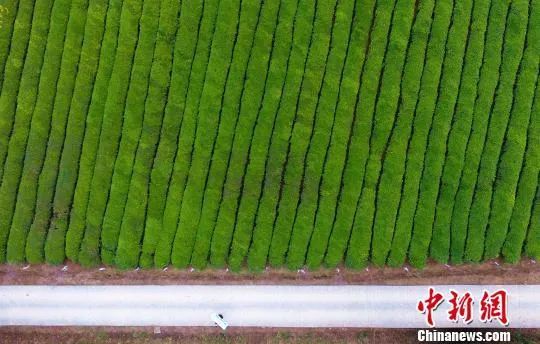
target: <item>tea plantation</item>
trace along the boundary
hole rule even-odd
[[[431,259],[441,263],[459,264],[501,257],[513,263],[525,256],[540,259],[540,89],[538,85],[540,54],[540,0],[12,0],[0,1],[0,263],[62,263],[67,260],[90,266],[105,264],[122,268],[205,267],[264,270],[266,266],[315,269],[343,264],[356,270],[368,264],[423,267]]]

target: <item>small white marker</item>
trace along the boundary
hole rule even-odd
[[[153,330],[153,333],[156,334],[161,334],[161,330],[159,326],[155,326]]]
[[[194,272],[195,270],[192,266],[189,270],[190,272]]]
[[[229,272],[229,268],[227,268],[226,267],[225,272]]]
[[[531,258],[531,263],[534,264],[538,263],[535,261],[537,260],[532,259]]]
[[[336,272],[339,273],[340,271],[340,269],[338,268],[336,268]]]
[[[404,270],[407,272],[409,272],[409,269],[406,267],[404,267]]]
[[[104,271],[107,269],[105,267],[101,267],[100,269],[99,267],[99,271]]]
[[[366,271],[368,272],[369,270],[370,269],[366,267],[365,270]]]
[[[140,269],[140,267],[138,267],[133,271],[139,271]]]
[[[216,313],[212,313],[211,316],[212,321],[217,325],[223,330],[226,330],[229,325],[228,324],[226,320],[225,322],[223,315],[221,314]]]
[[[65,266],[60,270],[64,272],[67,271],[68,271],[68,266],[67,265]]]
[[[168,270],[168,267],[166,267],[161,270],[165,272]]]

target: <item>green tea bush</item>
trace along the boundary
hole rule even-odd
[[[142,2],[138,0],[125,0],[122,8],[116,53],[110,79],[106,101],[103,110],[102,128],[94,165],[94,170],[90,186],[86,213],[84,234],[78,258],[80,263],[85,266],[97,265],[100,261],[100,239],[103,216],[106,206],[110,184],[117,153],[129,83],[138,38],[139,22],[143,6]]]
[[[47,234],[45,242],[44,252],[46,262],[53,264],[61,264],[65,258],[65,233],[54,230],[48,231],[50,222],[54,220],[55,215],[51,210],[51,205],[53,201],[59,166],[59,162],[64,146],[68,115],[71,107],[77,73],[81,56],[81,51],[85,30],[87,24],[88,0],[73,1],[68,22],[60,71],[52,113],[51,126],[45,159],[38,183],[38,189],[35,216],[30,231]]]
[[[528,133],[533,101],[538,83],[540,48],[540,10],[538,1],[533,1],[529,16],[529,26],[527,31],[526,44],[519,70],[515,87],[508,126],[504,138],[502,149],[497,166],[496,177],[490,208],[489,220],[486,234],[485,253],[485,258],[494,258],[498,256],[507,236],[510,221],[515,204],[518,182],[525,162],[523,159],[527,143],[528,134],[534,136],[533,132]],[[525,208],[525,214],[531,211]],[[535,129],[533,123],[531,129]]]
[[[395,5],[395,0],[378,1],[374,16],[374,22],[371,34],[371,41],[363,72],[362,79],[355,109],[355,118],[349,136],[350,141],[341,180],[341,188],[332,232],[329,241],[325,261],[328,266],[334,266],[341,262],[345,254],[349,240],[351,230],[353,226],[353,220],[361,190],[368,150],[370,128],[373,120],[372,116],[378,93],[378,87],[387,47],[388,38]]]
[[[240,1],[229,1],[227,2],[220,2],[217,16],[216,23],[205,80],[197,114],[198,119],[192,158],[186,186],[184,193],[177,232],[173,246],[172,263],[178,267],[185,267],[189,265],[196,237],[198,231],[203,199],[205,192],[211,159],[219,126],[223,101],[223,96],[231,69],[233,50],[238,38],[238,34],[240,11]]]
[[[229,163],[230,169],[224,187],[224,192],[236,198],[234,202],[235,210],[238,205],[239,188],[242,182],[248,155],[248,151],[257,117],[260,111],[261,105],[267,82],[269,64],[272,57],[275,31],[280,8],[282,2],[272,2],[262,9],[260,21],[260,25],[257,29],[253,49],[251,53],[252,58],[248,64],[246,78],[239,111],[239,122],[235,134]],[[230,266],[236,270],[240,267],[243,257],[236,257],[235,242],[241,241],[246,253],[249,246],[250,233],[243,233],[235,230],[235,238],[231,247],[228,261]],[[217,219],[217,226],[223,217]],[[225,222],[225,226],[235,225]],[[230,201],[230,196],[225,200]],[[226,216],[225,221],[230,220]]]
[[[372,115],[374,119],[370,137],[368,154],[357,212],[358,218],[354,223],[347,253],[347,263],[354,267],[360,267],[366,265],[370,252],[370,244],[372,247],[372,255],[376,264],[385,264],[379,259],[375,259],[381,243],[388,240],[372,233],[375,211],[375,202],[378,182],[382,167],[382,158],[395,123],[398,104],[402,89],[401,83],[406,55],[410,45],[410,36],[414,13],[414,4],[405,0],[397,0],[392,17],[392,24],[384,62],[385,66],[382,73],[376,104]]]
[[[156,249],[154,262],[157,267],[163,267],[170,263],[173,244],[177,232],[178,224],[187,177],[190,167],[197,123],[197,112],[203,87],[208,70],[207,68],[218,9],[218,4],[212,1],[204,3],[194,60],[190,73],[189,84],[179,137],[178,147],[175,158],[163,217],[163,225]]]
[[[285,84],[292,48],[292,41],[295,34],[294,21],[298,14],[298,1],[286,1],[281,4],[279,19],[275,32],[274,45],[266,82],[265,91],[257,121],[255,126],[249,151],[248,162],[245,169],[242,194],[239,201],[235,229],[243,233],[252,231],[256,214],[267,162],[266,157],[268,153],[272,133],[276,120],[276,116]],[[263,233],[259,231],[252,233],[253,237],[248,254],[248,266],[254,270],[260,270],[265,267],[271,238],[271,232],[267,231]]]
[[[163,1],[144,2],[139,24],[139,35],[132,67],[130,84],[126,98],[120,140],[110,186],[109,196],[102,221],[101,238],[101,260],[106,264],[113,264],[115,260],[117,244],[119,237],[131,180],[134,169],[135,156],[143,134],[143,118],[145,114],[145,101],[159,101],[150,97],[149,88],[153,86],[150,74],[155,59],[157,68],[161,68],[159,62],[167,58],[168,51],[154,52],[158,43],[162,41],[163,35],[157,36],[159,23],[161,19],[160,8],[164,7]],[[173,17],[172,22],[177,22],[177,17],[172,13]],[[168,70],[163,73],[167,74]]]
[[[409,250],[409,259],[413,266],[423,267],[426,263],[430,242],[433,236],[433,244],[431,248],[431,255],[436,259],[443,260],[444,256],[448,255],[448,249],[450,238],[448,233],[432,233],[440,180],[445,160],[448,136],[455,112],[458,92],[462,82],[465,50],[469,37],[468,33],[472,8],[472,1],[465,0],[454,3],[453,18],[448,36],[440,86],[432,124],[430,131],[419,190],[418,202],[414,220],[412,240]]]
[[[350,128],[354,120],[356,103],[361,79],[363,74],[365,58],[370,45],[369,36],[374,22],[372,16],[376,2],[372,0],[355,1],[352,30],[340,88],[337,106],[335,110],[334,124],[330,134],[330,140],[323,167],[319,190],[319,196],[314,221],[312,235],[307,252],[306,263],[310,268],[319,266],[323,261],[330,234],[332,229],[341,181],[341,172],[344,168]],[[364,20],[369,16],[372,20]]]
[[[486,139],[483,150],[472,204],[470,208],[467,243],[465,254],[467,259],[474,262],[480,261],[483,257],[484,250],[487,257],[492,257],[500,247],[488,246],[484,248],[486,228],[488,224],[488,220],[492,197],[493,187],[502,144],[510,116],[510,112],[512,104],[516,77],[524,47],[528,13],[528,1],[512,1],[505,32],[505,42],[502,59],[501,72],[490,117]]]
[[[81,154],[81,150],[85,133],[86,120],[96,77],[104,31],[104,22],[107,15],[108,5],[106,1],[93,1],[88,8],[87,22],[85,32],[85,38],[83,43],[75,87],[69,113],[65,138],[54,195],[53,207],[52,211],[54,215],[49,227],[49,233],[57,233],[58,247],[66,247],[65,241],[68,223],[68,218],[73,198]],[[110,14],[114,14],[112,8]]]
[[[522,255],[523,245],[527,235],[527,229],[530,228],[530,233],[537,231],[533,226],[531,215],[532,209],[538,201],[535,197],[536,188],[538,187],[538,177],[540,169],[540,88],[538,88],[538,77],[537,82],[535,95],[527,137],[527,142],[524,165],[521,170],[516,197],[510,220],[508,232],[502,251],[505,260],[513,263],[518,262]],[[532,235],[529,248],[534,246],[534,240],[539,240]],[[530,254],[531,250],[526,254]]]
[[[0,261],[6,259],[6,246],[8,246],[7,255],[7,261],[12,262],[24,261],[24,243],[26,232],[17,226],[14,231],[10,230],[17,199],[18,190],[21,178],[31,123],[38,96],[38,86],[40,82],[40,74],[43,61],[50,21],[50,14],[52,7],[52,1],[42,0],[35,3],[31,32],[21,77],[14,116],[14,121],[9,142],[0,189],[0,209],[3,215],[0,220]],[[37,158],[33,155],[27,156],[28,160]],[[34,147],[27,147],[31,155]],[[6,245],[6,240],[11,242]]]
[[[249,149],[254,133],[256,121],[260,116],[261,107],[263,96],[268,85],[268,70],[270,62],[270,58],[274,56],[274,38],[280,7],[285,4],[272,3],[262,7],[260,25],[256,33],[252,56],[248,65],[246,84],[244,88],[240,108],[239,120],[233,142],[231,154],[223,191],[223,196],[218,215],[211,244],[210,257],[211,264],[215,266],[224,266],[227,261],[237,269],[241,266],[243,257],[237,257],[238,244],[241,242],[243,252],[247,252],[250,242],[251,228],[242,226],[235,230],[236,215],[241,194],[244,171],[248,162]],[[232,249],[228,248],[235,240],[235,258],[232,258]],[[243,189],[248,190],[252,187],[245,185]],[[311,13],[307,11],[306,16],[311,18]],[[261,70],[265,71],[261,77]]]
[[[285,160],[288,140],[299,93],[313,25],[314,15],[314,6],[307,1],[299,1],[297,13],[303,12],[303,17],[297,17],[294,30],[293,47],[290,53],[287,72],[283,92],[275,118],[274,130],[270,145],[264,179],[264,185],[254,228],[247,228],[241,224],[238,233],[235,229],[236,216],[239,200],[243,177],[240,171],[234,171],[238,160],[244,161],[243,166],[247,165],[247,147],[251,141],[252,133],[249,137],[237,133],[234,144],[224,189],[224,194],[212,240],[210,261],[213,266],[222,266],[226,264],[229,252],[229,247],[233,238],[233,232],[237,239],[236,247],[242,242],[242,250],[248,250],[252,231],[261,231],[272,230],[277,204],[278,190],[281,179],[281,172]],[[249,104],[247,97],[246,102],[253,111],[260,111],[260,104]],[[261,100],[266,85],[257,88]],[[241,265],[241,261],[237,259],[235,263],[237,268]],[[246,192],[251,189],[251,186],[243,185]],[[255,126],[254,118],[250,116],[251,120],[251,126]],[[245,122],[241,121],[237,126],[242,127]],[[273,135],[280,132],[279,138]],[[258,216],[264,214],[264,219]],[[255,67],[253,73],[257,73]],[[269,82],[265,78],[265,83]],[[255,84],[255,80],[251,81]]]
[[[56,87],[60,72],[60,67],[70,8],[71,0],[54,2],[50,18],[51,23],[49,29],[43,65],[41,71],[40,84],[30,130],[24,164],[13,221],[11,225],[10,240],[14,243],[11,255],[13,261],[21,262],[26,260],[32,263],[37,263],[43,261],[43,249],[45,234],[32,232],[32,235],[28,235],[34,216],[36,202],[39,174],[43,166],[51,124],[52,111],[56,92]]]
[[[118,240],[118,248],[116,252],[115,263],[121,268],[138,266],[140,251],[140,245],[145,222],[144,218],[147,202],[150,174],[160,134],[164,111],[169,91],[173,55],[180,5],[177,1],[162,1],[159,26],[150,78],[150,84],[144,110],[144,118],[142,132],[137,148],[137,152],[123,219]]]
[[[401,196],[395,225],[390,254],[387,261],[389,265],[396,266],[404,264],[412,234],[413,221],[418,197],[418,192],[428,137],[434,114],[441,77],[442,64],[445,57],[445,53],[454,2],[449,0],[435,2],[429,42],[427,48],[424,68],[420,85],[420,89],[414,114],[413,129],[409,139],[406,164],[401,191]]]
[[[100,56],[90,103],[87,111],[84,136],[78,166],[78,171],[71,209],[69,215],[63,214],[61,218],[69,217],[69,223],[59,220],[56,225],[66,232],[66,245],[65,249],[67,258],[73,261],[77,262],[86,222],[86,214],[91,184],[98,147],[100,134],[102,129],[103,113],[106,101],[108,87],[115,60],[122,6],[122,0],[111,0],[108,6],[105,27],[105,31],[101,45]],[[62,227],[67,225],[66,230]]]
[[[540,174],[537,183],[536,195],[533,203],[533,207],[531,213],[526,242],[524,252],[530,257],[534,259],[540,259]]]
[[[454,202],[462,172],[465,158],[465,152],[472,127],[474,103],[479,91],[480,72],[485,52],[484,46],[491,1],[474,1],[469,34],[462,73],[462,77],[452,125],[449,134],[445,159],[436,207],[431,248],[433,252],[437,251],[437,254],[432,254],[433,258],[442,263],[447,263],[451,257],[455,256],[456,248],[464,245],[456,243],[462,239],[451,233],[452,210],[454,206]]]
[[[31,34],[34,0],[21,0],[17,12],[17,17],[14,24],[9,53],[2,69],[2,80],[0,96],[0,113],[3,113],[0,117],[0,180],[2,179],[4,168],[11,132],[14,124],[17,100],[25,59],[28,51],[28,47]],[[1,256],[5,256],[5,251]],[[40,45],[45,42],[39,42]]]
[[[2,85],[4,80],[5,70],[5,66],[9,55],[10,49],[12,42],[14,27],[15,20],[20,2],[20,0],[8,0],[3,3],[0,8],[0,90],[2,89]]]
[[[435,2],[430,0],[420,2],[418,11],[414,20],[411,36],[404,67],[401,83],[400,100],[397,110],[395,125],[389,140],[384,159],[382,163],[380,180],[377,191],[375,217],[373,221],[373,246],[371,252],[372,261],[377,265],[385,264],[391,247],[397,213],[401,195],[397,190],[401,190],[405,168],[407,148],[412,128],[416,106],[418,98],[422,73],[425,67],[427,46],[430,33]]]
[[[488,27],[485,39],[484,62],[481,68],[477,95],[474,106],[472,128],[467,144],[464,163],[453,207],[451,226],[451,250],[451,260],[455,263],[462,263],[466,243],[468,223],[468,214],[473,195],[481,155],[487,129],[487,125],[495,91],[498,81],[506,19],[509,5],[508,0],[498,2],[492,2],[489,12]]]
[[[182,116],[188,90],[189,79],[197,42],[197,37],[194,33],[198,32],[201,17],[202,5],[201,1],[182,2],[179,12],[179,19],[173,56],[172,73],[170,83],[169,97],[167,99],[159,142],[154,160],[154,167],[151,172],[145,230],[139,265],[146,268],[153,266],[156,247],[163,229],[163,217],[167,196],[168,185],[170,181],[174,162],[175,152],[178,147],[178,138],[183,117]]]
[[[355,10],[353,1],[336,2],[334,13],[335,20],[331,29],[330,45],[326,59],[323,78],[321,83],[315,108],[309,109],[314,111],[311,137],[307,144],[303,142],[305,146],[304,156],[289,156],[287,170],[291,171],[289,178],[297,174],[296,186],[298,189],[297,193],[289,192],[296,198],[296,204],[291,207],[294,212],[289,221],[286,220],[286,212],[279,211],[278,224],[281,218],[282,224],[291,227],[291,236],[287,256],[287,265],[291,268],[299,268],[304,265],[306,254],[313,230],[313,225],[317,202],[320,180],[327,149],[335,117],[335,111],[339,96],[340,86],[342,81],[345,58],[349,48],[351,33],[351,26]],[[303,131],[307,123],[296,127],[297,135]],[[301,165],[296,161],[303,158],[305,162]],[[283,204],[292,202],[290,196],[288,201]],[[307,141],[308,135],[303,138]],[[302,123],[301,118],[297,123]]]
[[[204,268],[207,264],[213,231],[222,196],[222,191],[228,166],[232,143],[238,119],[241,96],[244,90],[243,81],[246,77],[247,66],[253,50],[256,28],[260,23],[261,1],[243,1],[240,13],[239,26],[228,77],[225,88],[219,116],[219,127],[213,147],[213,151],[204,193],[201,212],[191,258],[191,265],[200,269]]]

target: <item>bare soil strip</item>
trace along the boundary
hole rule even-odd
[[[184,284],[287,284],[310,285],[344,285],[348,284],[367,285],[400,285],[453,284],[540,284],[540,264],[530,259],[524,259],[518,264],[512,265],[493,260],[480,264],[471,264],[452,266],[430,263],[423,269],[417,269],[407,266],[400,268],[377,268],[371,267],[361,270],[352,270],[343,268],[309,271],[305,270],[291,271],[280,269],[271,269],[259,274],[243,271],[239,273],[233,273],[223,269],[217,270],[209,269],[204,271],[169,269],[164,270],[120,270],[109,267],[84,268],[78,265],[69,263],[61,266],[39,265],[0,265],[0,285],[75,285],[79,284],[88,285],[110,284],[115,285],[137,285],[156,284],[161,285]]]

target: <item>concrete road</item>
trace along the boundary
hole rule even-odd
[[[58,326],[65,325],[90,326],[215,326],[210,316],[214,313],[221,313],[230,326],[284,327],[368,327],[411,328],[428,327],[425,314],[421,314],[417,309],[418,301],[428,298],[429,286],[207,286],[147,286],[0,286],[0,325],[37,325]],[[443,294],[446,300],[432,313],[436,327],[504,327],[496,320],[485,323],[480,321],[480,305],[484,289],[491,293],[504,288],[508,294],[508,309],[509,327],[526,328],[540,327],[540,286],[434,286],[435,291]],[[450,289],[461,293],[470,292],[474,301],[472,306],[473,322],[467,325],[460,321],[456,323],[448,320]]]

